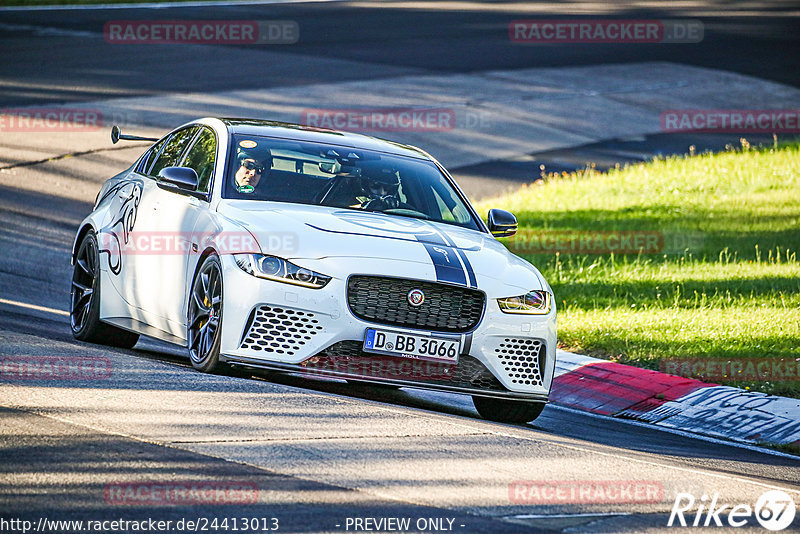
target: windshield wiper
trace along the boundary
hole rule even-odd
[[[394,208],[380,211],[381,213],[419,219],[427,220],[431,220],[433,219],[429,216],[419,211],[400,208]]]

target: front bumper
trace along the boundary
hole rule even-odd
[[[556,328],[555,308],[546,316],[513,315],[501,313],[494,298],[488,295],[483,319],[473,331],[461,335],[462,354],[457,366],[364,353],[360,349],[367,327],[375,327],[429,334],[426,330],[393,327],[361,320],[353,315],[347,305],[346,280],[333,278],[324,289],[312,289],[256,278],[240,270],[230,256],[223,256],[224,299],[221,358],[232,364],[318,376],[344,378],[494,397],[546,401],[550,390],[555,366]],[[381,266],[370,265],[384,275],[403,270],[394,261]]]

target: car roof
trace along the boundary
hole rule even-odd
[[[231,134],[239,134],[270,137],[342,146],[359,149],[372,150],[392,154],[428,160],[432,159],[426,152],[415,147],[366,135],[283,122],[253,119],[221,118]]]

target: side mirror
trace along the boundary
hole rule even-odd
[[[159,172],[158,177],[161,181],[174,185],[183,190],[192,191],[196,191],[198,184],[198,175],[194,169],[186,167],[165,167]]]
[[[511,213],[507,211],[498,209],[491,209],[488,213],[488,228],[494,237],[508,237],[514,235],[517,231],[518,224],[515,216]]]

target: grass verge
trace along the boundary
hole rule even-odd
[[[559,309],[559,343],[564,349],[648,368],[665,370],[679,364],[682,374],[769,393],[800,397],[800,280],[800,263],[796,252],[800,246],[800,143],[753,149],[743,140],[741,149],[722,153],[674,157],[600,173],[589,169],[577,173],[548,176],[511,194],[478,203],[481,212],[496,206],[516,213],[520,224],[518,235],[505,241],[507,246],[539,267],[551,283]],[[766,367],[754,367],[763,359],[770,360]],[[709,371],[709,362],[716,362],[717,369]]]

